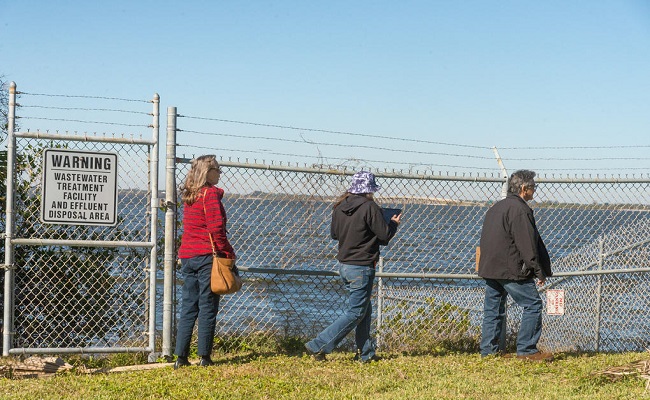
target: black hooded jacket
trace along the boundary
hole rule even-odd
[[[494,204],[487,212],[483,224],[480,241],[480,254],[478,275],[484,278],[521,281],[536,277],[541,280],[552,275],[550,257],[536,226],[533,211],[521,197],[513,194],[509,194],[506,198]]]
[[[379,246],[388,244],[389,240],[394,236],[397,230],[396,222],[385,223],[381,207],[363,195],[351,194],[332,211],[331,237],[339,242],[339,249],[337,258],[341,263],[353,265],[374,267],[379,258],[380,253]]]

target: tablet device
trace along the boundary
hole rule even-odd
[[[388,223],[389,223],[392,217],[392,216],[401,214],[402,213],[402,209],[390,208],[382,208],[384,218],[387,224]]]

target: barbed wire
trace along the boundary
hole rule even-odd
[[[649,171],[650,167],[619,167],[613,168],[615,167],[607,168],[541,168],[540,166],[539,170],[546,171],[565,171],[569,170],[573,172],[578,171],[609,171],[630,170],[636,170]],[[513,168],[510,170],[515,171],[521,168]],[[508,161],[506,158],[504,161]]]
[[[255,126],[275,128],[295,130],[310,132],[325,133],[345,135],[351,136],[401,141],[418,143],[450,146],[457,147],[481,149],[491,149],[491,147],[450,143],[417,139],[403,138],[389,136],[375,135],[343,131],[339,131],[311,128],[305,128],[290,126],[262,123],[249,122],[214,118],[200,117],[181,115],[177,116],[190,119],[204,120],[247,125]]]
[[[494,146],[483,146],[434,141],[420,139],[404,138],[381,135],[375,135],[345,131],[339,131],[315,128],[295,127],[295,126],[232,120],[219,118],[199,117],[179,114],[178,117],[193,119],[255,126],[275,128],[312,132],[338,134],[343,135],[372,138],[418,143],[480,149],[492,149]],[[500,150],[565,150],[587,149],[638,148],[650,148],[650,145],[625,145],[603,146],[524,146],[502,147],[496,146]]]
[[[47,129],[43,131],[39,130],[32,131],[28,128],[25,133],[33,133],[37,135],[49,134],[52,130],[54,134],[71,135],[87,138],[91,136],[98,137],[101,135],[102,137],[111,136],[113,137],[120,136],[123,138],[130,135],[132,138],[138,136],[141,140],[143,137],[142,133],[129,133],[123,132],[119,133],[113,132],[94,132],[71,130]]]
[[[361,145],[345,144],[329,143],[310,141],[305,139],[301,140],[281,138],[272,138],[261,136],[250,136],[230,134],[209,132],[205,132],[189,130],[178,129],[178,131],[205,135],[230,137],[248,139],[254,139],[294,143],[308,144],[324,146],[339,147],[344,147],[348,148],[352,147],[373,150],[390,151],[404,153],[431,155],[468,158],[481,159],[487,159],[492,160],[494,157],[478,156],[463,154],[458,154],[434,152],[388,148],[375,146]]]
[[[111,122],[101,121],[95,121],[81,120],[71,119],[53,118],[37,117],[23,116],[15,117],[20,119],[39,120],[55,121],[74,122],[83,123],[98,124],[113,125],[117,126],[138,127],[142,127],[151,128],[151,125],[129,124]]]
[[[33,93],[25,92],[21,91],[17,91],[17,94],[26,95],[36,96],[53,97],[76,98],[96,99],[109,100],[113,100],[129,102],[139,102],[150,103],[153,101],[149,100],[129,99],[124,98],[110,97],[99,96],[83,95],[75,95],[55,94]]]
[[[592,150],[595,149],[611,149],[615,148],[619,149],[630,148],[650,148],[650,145],[614,145],[610,146],[546,146],[512,147],[498,147],[499,150],[541,150],[565,150],[588,149]]]
[[[261,136],[251,136],[221,133],[178,129],[178,131],[213,136],[220,136],[236,138],[261,140],[276,141],[290,143],[310,144],[319,146],[342,147],[352,147],[372,150],[389,151],[404,153],[443,156],[469,158],[489,160],[493,160],[493,157],[470,155],[412,150],[389,148],[376,146],[332,143],[317,142],[305,139],[300,140],[296,139],[280,138],[273,138]],[[584,158],[562,157],[554,157],[532,158],[528,157],[522,158],[517,157],[513,158],[501,157],[505,160],[510,161],[527,161],[531,162],[536,161],[622,161],[620,160],[631,161],[650,160],[650,157],[588,157]]]
[[[117,109],[95,108],[68,107],[41,106],[43,105],[23,105],[17,104],[18,107],[27,108],[53,109],[60,110],[71,110],[90,111],[113,112],[130,113],[134,114],[151,115],[151,113],[138,111],[124,110]]]
[[[650,160],[650,157],[605,157],[583,158],[569,158],[555,157],[533,158],[508,158],[502,156],[501,158],[505,160],[514,161],[613,161],[613,160],[617,161],[624,160],[629,161]]]
[[[265,150],[252,150],[234,149],[215,147],[178,144],[178,147],[182,147],[212,150],[260,154],[265,154],[292,157],[301,157],[313,159],[318,159],[346,161],[354,161],[372,163],[380,163],[394,165],[403,165],[429,167],[461,168],[465,169],[494,171],[496,168],[469,166],[465,166],[445,164],[417,163],[411,162],[402,162],[382,160],[362,159],[354,159],[339,157],[313,156],[288,153],[276,152]],[[540,168],[538,169],[543,172],[550,171],[559,171],[566,172],[569,170],[574,173],[576,172],[617,171],[623,170],[634,171],[649,171],[650,167],[618,167],[616,168]],[[519,168],[512,168],[513,171]],[[506,158],[504,161],[508,161]]]
[[[326,133],[369,138],[382,139],[406,142],[478,149],[492,149],[493,147],[424,140],[420,139],[404,138],[382,135],[376,135],[353,132],[291,126],[285,125],[234,120],[219,118],[202,117],[178,114],[177,117],[182,118],[255,126],[294,130],[308,132]],[[650,144],[638,145],[589,146],[518,146],[496,147],[500,150],[566,150],[587,149],[591,150],[598,149],[621,149],[650,148]],[[119,101],[151,103],[151,100],[130,99],[124,98],[100,96],[35,93],[19,91],[16,94],[35,96],[115,100]],[[22,107],[67,110],[118,112],[138,114],[151,115],[151,113],[125,110],[98,108],[82,108],[41,106],[35,105],[29,106],[17,105]],[[568,160],[593,161],[619,160],[623,159],[632,160],[645,160],[649,158],[591,158],[579,159],[557,158],[513,158],[509,160],[527,160],[532,161],[547,160],[564,161]],[[481,157],[442,153],[426,153],[424,154],[490,159],[490,157]],[[112,123],[88,121],[68,120],[72,122],[93,123],[100,123],[121,125],[116,123]],[[384,150],[394,150],[380,147],[368,147],[373,149]],[[211,134],[204,132],[186,130],[190,132],[201,134]],[[314,144],[327,145],[335,145],[331,144],[313,142]],[[122,125],[126,126],[141,126],[139,125]],[[236,137],[247,138],[244,136],[232,136]],[[297,141],[302,143],[308,141]],[[257,137],[263,139],[267,138]]]
[[[202,146],[177,144],[178,147],[184,147],[211,150],[250,153],[275,155],[293,157],[300,157],[314,159],[324,159],[346,161],[351,161],[351,158],[337,157],[314,156],[268,151],[252,150],[232,149],[216,147]],[[473,167],[454,165],[441,164],[401,162],[382,160],[360,159],[354,159],[360,162],[392,164],[393,165],[405,165],[429,167],[434,166],[438,167],[455,168],[475,169],[493,171],[497,168],[477,167]]]
[[[178,114],[179,118],[211,121],[235,124],[293,130],[305,132],[324,133],[406,142],[478,149],[486,150],[494,147],[463,144],[380,135],[376,135],[354,132],[302,127],[218,118],[202,117]],[[409,150],[398,150],[389,148],[358,145],[348,145],[317,142],[312,141],[275,138],[253,137],[185,130],[187,132],[200,134],[269,140],[276,140],[297,143],[310,143],[315,145],[366,148],[374,150],[397,151],[418,154],[486,159],[492,159],[487,157],[435,152],[424,152]],[[650,148],[650,144],[637,145],[589,146],[518,146],[496,147],[500,150],[572,150],[621,149]],[[151,103],[152,100],[129,99],[125,98],[85,95],[76,95],[36,93],[17,91],[19,95],[54,97],[114,100],[118,101]],[[647,160],[650,158],[640,157],[633,158],[629,157],[570,158],[512,158],[508,160],[519,161],[573,161]],[[101,108],[61,107],[33,105],[17,105],[26,108],[32,108],[91,111],[116,112],[151,115],[151,113],[135,111]],[[126,124],[96,121],[31,117],[18,117],[16,118],[89,123],[137,127],[141,125]]]

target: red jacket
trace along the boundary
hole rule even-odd
[[[202,193],[192,205],[184,204],[183,227],[183,233],[179,250],[178,256],[182,259],[211,254],[212,250],[209,234],[210,232],[219,256],[234,259],[235,253],[227,238],[227,233],[226,228],[227,220],[225,210],[221,201],[224,194],[224,190],[213,186],[206,186]]]

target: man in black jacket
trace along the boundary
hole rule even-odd
[[[542,323],[542,302],[535,284],[544,285],[546,277],[552,276],[550,258],[536,226],[532,210],[527,204],[533,197],[535,192],[534,171],[520,170],[513,173],[510,178],[507,197],[493,205],[486,214],[482,230],[480,242],[479,276],[485,279],[486,285],[481,345],[481,356],[500,353],[499,342],[505,318],[505,306],[508,293],[523,310],[520,328],[517,339],[517,358],[536,361],[551,360],[553,354],[540,352],[536,347],[541,335]]]

